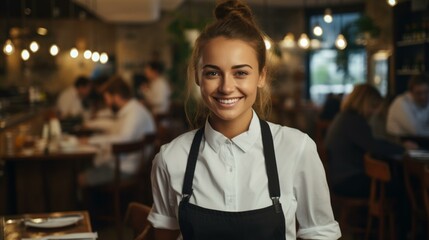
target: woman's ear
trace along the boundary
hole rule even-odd
[[[266,80],[267,70],[265,66],[262,70],[260,76],[259,74],[258,85],[257,83],[258,88],[263,88],[266,84]]]

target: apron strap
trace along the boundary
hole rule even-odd
[[[272,198],[274,203],[278,202],[280,195],[280,190],[278,173],[276,164],[276,160],[272,136],[270,128],[266,121],[260,119],[261,131],[262,135],[263,147],[264,154],[267,173],[270,197]]]
[[[196,162],[198,157],[199,151],[200,146],[204,130],[204,128],[200,128],[196,133],[194,137],[188,157],[186,170],[184,178],[184,183],[182,189],[182,191],[183,197],[189,199],[189,198],[192,194],[192,184],[194,175],[194,171],[196,166]]]

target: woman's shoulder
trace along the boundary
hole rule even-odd
[[[274,140],[278,140],[296,142],[300,142],[306,140],[308,137],[308,135],[300,130],[295,128],[282,125],[276,123],[268,122],[272,133],[273,137]]]
[[[168,164],[169,161],[176,161],[179,159],[183,158],[183,156],[187,156],[184,158],[186,159],[191,147],[193,139],[196,133],[197,129],[183,133],[174,139],[172,141],[161,146],[159,154],[161,155],[164,160]]]

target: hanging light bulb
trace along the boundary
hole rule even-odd
[[[31,51],[35,53],[36,52],[39,50],[39,45],[36,41],[32,41],[30,44],[30,46],[29,46]]]
[[[21,53],[21,58],[25,61],[27,61],[30,57],[30,53],[27,49],[23,49]]]
[[[93,62],[98,62],[100,59],[100,54],[96,51],[94,52],[93,53],[91,58]]]
[[[103,52],[102,54],[101,52],[100,59],[100,63],[104,64],[108,62],[109,59],[107,53]]]
[[[346,48],[347,46],[347,42],[343,34],[339,34],[335,42],[335,46],[339,49],[342,50]]]
[[[326,23],[331,23],[333,20],[332,12],[330,8],[326,8],[325,11],[324,16],[323,18]]]
[[[52,56],[56,56],[59,52],[59,48],[58,47],[56,44],[55,44],[51,45],[51,46],[49,51]]]
[[[77,49],[76,48],[72,48],[70,51],[70,56],[73,58],[77,58],[79,54]]]
[[[321,36],[323,34],[323,30],[321,26],[320,26],[318,22],[314,27],[313,30],[314,35],[317,36]]]
[[[298,44],[301,48],[306,49],[308,49],[310,45],[310,41],[307,35],[308,34],[302,33],[300,36],[299,41],[298,39]]]
[[[321,44],[320,40],[316,39],[311,39],[310,44],[311,48],[314,49],[319,49],[321,48]]]
[[[265,43],[266,50],[269,50],[271,47],[272,46],[270,41],[268,39],[264,39],[264,43]]]
[[[295,39],[293,33],[289,33],[291,32],[287,33],[281,42],[281,46],[285,47],[286,48],[293,48],[295,45]]]
[[[90,50],[85,50],[84,54],[83,55],[85,59],[91,59],[92,53]]]
[[[398,3],[397,2],[396,0],[387,0],[387,3],[391,6],[393,7],[394,6]]]
[[[3,52],[7,55],[11,55],[14,52],[15,48],[11,40],[12,39],[7,39],[5,43],[3,48]]]

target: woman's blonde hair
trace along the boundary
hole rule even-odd
[[[381,95],[377,89],[373,86],[367,83],[356,85],[351,93],[345,97],[341,105],[341,111],[353,111],[367,118],[367,114],[370,109],[377,108],[381,104],[383,99]]]
[[[188,67],[187,95],[185,105],[187,118],[191,126],[196,127],[200,126],[208,115],[209,111],[203,102],[193,98],[193,92],[198,79],[198,74],[196,70],[198,66],[198,62],[201,57],[202,52],[207,42],[217,37],[224,37],[228,39],[239,39],[249,44],[255,51],[259,66],[257,67],[261,75],[266,68],[266,50],[264,40],[264,35],[255,22],[252,12],[248,5],[238,0],[229,0],[219,3],[215,8],[214,13],[216,20],[205,28],[199,36],[196,41]],[[253,107],[260,118],[267,118],[270,112],[271,108],[270,83],[269,85],[268,74],[266,74],[266,83],[264,87],[258,88],[257,97]]]

